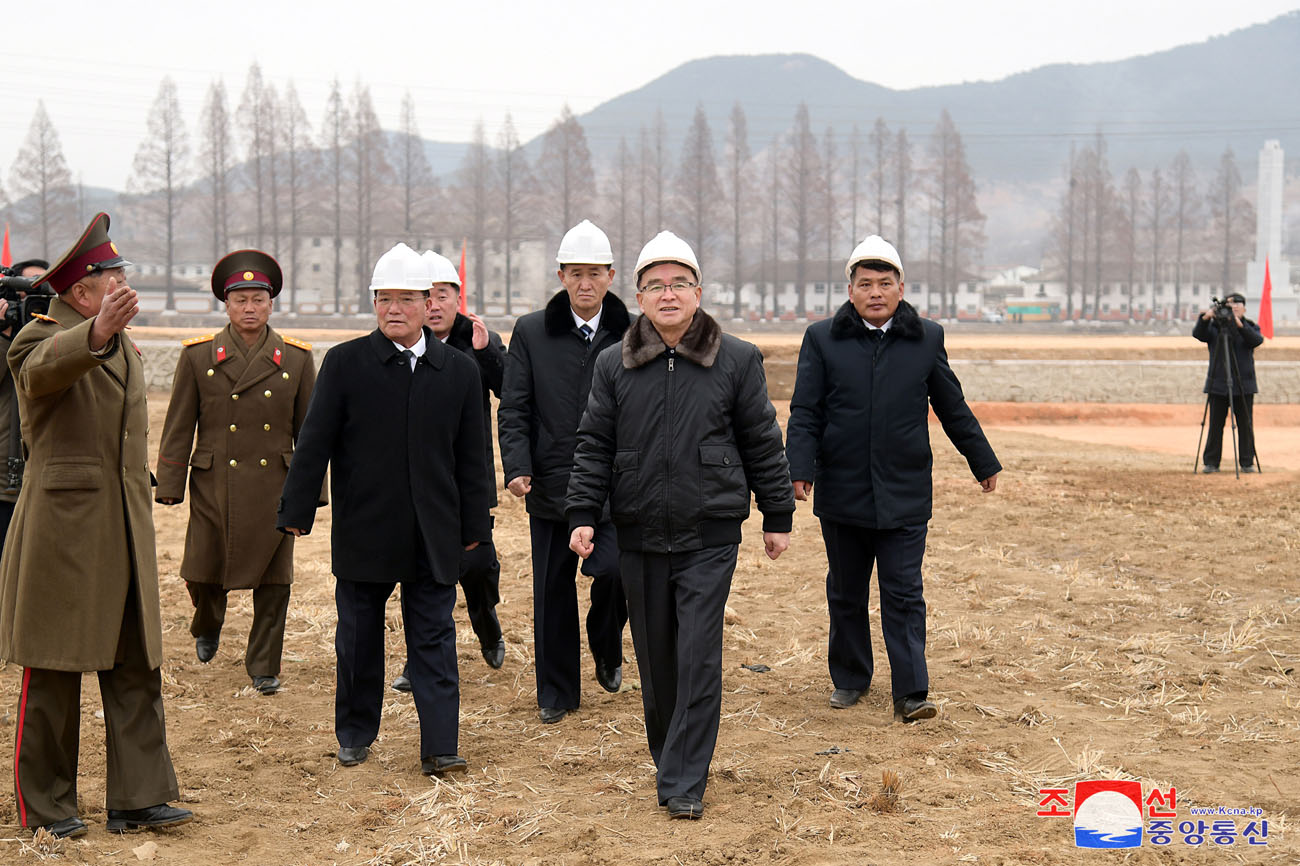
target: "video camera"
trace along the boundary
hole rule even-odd
[[[53,294],[44,284],[38,289],[33,289],[36,279],[21,276],[11,268],[0,267],[0,297],[9,302],[9,307],[0,325],[0,331],[12,329],[16,331],[30,321],[33,313],[47,313]]]
[[[1221,325],[1233,324],[1235,316],[1231,306],[1231,300],[1215,298],[1212,298],[1214,320]]]

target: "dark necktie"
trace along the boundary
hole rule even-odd
[[[403,349],[401,353],[404,359],[403,363],[408,372],[414,373],[412,361],[415,357],[414,352],[410,349]]]
[[[875,343],[879,343],[883,340],[884,332],[882,329],[868,329],[867,335],[870,340]]]
[[[579,328],[588,344],[592,342],[594,332],[588,323],[583,323]]]

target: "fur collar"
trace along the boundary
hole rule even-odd
[[[679,355],[704,368],[709,368],[714,364],[722,344],[722,330],[716,321],[702,310],[697,310],[687,330],[675,349]],[[631,325],[624,336],[621,349],[623,366],[628,370],[643,366],[663,354],[667,347],[646,315],[641,315]]]
[[[861,318],[850,301],[846,301],[835,313],[831,327],[832,338],[841,339],[855,338],[865,335],[866,331]],[[922,320],[913,306],[901,299],[890,327],[890,333],[897,332],[898,336],[905,339],[920,339],[924,332]]]
[[[551,298],[545,307],[544,320],[546,332],[551,336],[561,336],[575,331],[572,310],[567,292],[562,289]],[[602,303],[602,310],[599,330],[609,330],[616,339],[621,337],[630,324],[630,317],[626,305],[611,291],[606,293]]]
[[[466,316],[457,312],[447,338],[447,344],[457,348],[472,347],[473,335],[473,322]]]

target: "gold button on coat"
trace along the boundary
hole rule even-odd
[[[268,461],[264,458],[260,460],[260,465],[262,466],[266,466],[268,465]]]
[[[264,391],[264,397],[269,398],[272,396],[272,392],[269,389]]]
[[[264,425],[264,431],[270,431],[271,427],[269,423],[265,424]]]
[[[281,374],[283,380],[288,380],[290,377],[289,373],[286,371]]]
[[[229,460],[229,464],[232,468],[237,466],[237,460],[233,458]]]
[[[214,375],[214,369],[210,368],[206,371],[206,375],[210,377]]]
[[[231,399],[236,401],[239,399],[239,395],[237,393],[231,395]]]
[[[228,429],[232,432],[236,432],[237,430],[237,425],[233,424],[231,424]]]

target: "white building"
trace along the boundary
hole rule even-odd
[[[1274,324],[1300,321],[1297,309],[1297,293],[1291,283],[1289,262],[1282,257],[1284,216],[1284,153],[1278,140],[1267,140],[1259,152],[1257,196],[1257,238],[1255,259],[1247,265],[1245,293],[1248,305],[1248,316],[1257,317],[1263,289],[1266,262],[1268,267],[1272,290],[1271,295]]]

